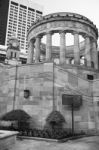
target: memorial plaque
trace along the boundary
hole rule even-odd
[[[63,94],[62,97],[62,104],[64,105],[73,106],[75,108],[79,108],[82,104],[82,96],[80,95],[75,95]]]

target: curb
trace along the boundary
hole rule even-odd
[[[63,142],[67,142],[69,140],[75,140],[81,138],[92,136],[98,136],[96,135],[82,135],[78,136],[70,137],[58,140],[59,139],[53,139],[43,138],[35,137],[21,136],[17,136],[17,138],[22,140],[22,139],[35,140],[41,141],[54,142],[60,142],[58,143]]]
[[[60,140],[54,139],[50,139],[44,138],[34,137],[22,136],[17,136],[18,139],[25,139],[36,140],[41,141],[54,142],[58,142]]]

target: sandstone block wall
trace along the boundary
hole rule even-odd
[[[23,109],[29,114],[36,120],[38,127],[42,127],[45,123],[45,120],[48,114],[54,109],[58,110],[63,114],[65,118],[67,123],[66,126],[67,128],[71,127],[72,121],[71,114],[71,110],[67,108],[69,107],[67,106],[62,104],[62,94],[81,95],[82,97],[82,104],[79,110],[74,110],[75,129],[85,130],[98,128],[99,126],[98,112],[96,108],[98,104],[94,101],[98,101],[98,88],[99,84],[98,81],[90,81],[86,80],[80,76],[80,77],[76,74],[70,71],[57,66],[52,63],[48,63],[28,64],[15,67],[0,67],[0,116],[9,111],[15,109]],[[24,90],[27,89],[30,91],[30,95],[28,98],[24,98]]]
[[[43,63],[45,64],[26,65],[15,67],[11,67],[0,72],[0,79],[1,77],[0,84],[0,113],[1,115],[13,109],[22,109],[24,110],[33,117],[36,118],[37,121],[39,125],[43,125],[45,123],[45,119],[50,112],[52,111],[53,105],[53,64],[51,63]],[[24,90],[27,89],[30,91],[30,95],[29,98],[24,98]]]
[[[82,103],[81,107],[77,110],[74,110],[74,122],[75,130],[82,130],[95,129],[95,122],[94,109],[93,105],[92,90],[92,83],[80,77],[80,78],[74,74],[59,67],[55,67],[54,71],[55,73],[55,83],[54,81],[55,89],[55,98],[57,109],[61,111],[61,112],[65,117],[67,123],[66,127],[69,128],[72,126],[72,115],[71,110],[67,105],[63,105],[62,102],[62,94],[79,95],[83,96],[82,97]]]

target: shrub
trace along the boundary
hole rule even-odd
[[[27,130],[29,129],[29,122],[27,121],[18,121],[18,130],[20,131],[24,130],[22,131]]]
[[[63,123],[65,123],[65,119],[62,114],[58,111],[52,111],[48,116],[46,120],[46,125],[45,123],[44,130],[46,130],[48,132],[49,138],[53,138],[58,139],[63,137],[65,132],[66,135],[66,132],[63,127]]]
[[[29,129],[39,128],[39,125],[38,118],[34,116],[33,116],[28,120],[29,124]]]
[[[64,123],[65,121],[65,119],[62,114],[58,111],[52,111],[48,116],[46,119],[46,122],[51,123],[51,122],[60,123]]]

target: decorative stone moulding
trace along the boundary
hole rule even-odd
[[[45,34],[47,29],[48,30],[51,31],[51,29],[53,29],[53,33],[57,27],[61,27],[61,29],[65,29],[65,27],[67,32],[70,27],[71,32],[76,31],[77,31],[78,29],[79,33],[83,33],[88,34],[96,39],[98,38],[98,30],[91,20],[90,20],[87,18],[83,16],[78,14],[65,12],[60,12],[62,13],[55,13],[44,16],[40,18],[40,19],[33,23],[28,32],[28,39],[30,39],[36,36],[35,35],[36,34],[37,36],[38,32],[40,35],[40,32]],[[33,35],[32,33],[36,33]],[[40,31],[38,30],[39,28],[40,30]]]

